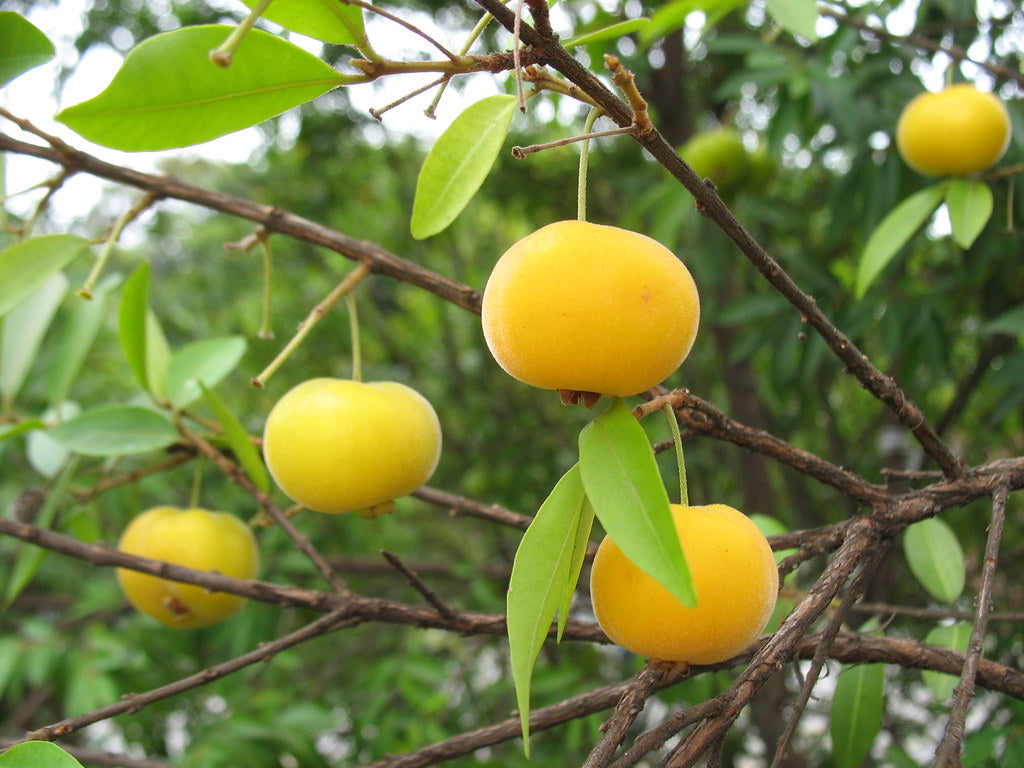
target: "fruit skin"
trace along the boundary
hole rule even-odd
[[[671,594],[631,562],[608,536],[601,542],[591,570],[591,596],[596,619],[612,641],[622,647],[649,659],[710,665],[730,658],[747,649],[768,623],[777,599],[779,581],[776,563],[766,538],[751,520],[738,511],[721,503],[704,506],[672,505],[673,518],[693,577],[698,603],[691,609],[678,602]]]
[[[370,382],[318,377],[299,384],[282,396],[269,413],[264,430],[263,453],[268,468],[281,490],[296,502],[317,512],[336,513],[374,508],[414,491],[432,475],[439,461],[442,439],[439,420],[431,404],[415,390],[397,382]]]
[[[699,298],[691,273],[673,253],[650,237],[616,227],[569,220],[548,224],[514,244],[498,260],[486,284],[482,301],[482,325],[486,342],[497,363],[514,378],[540,388],[618,396],[634,395],[655,386],[677,369],[693,345],[699,320]]]
[[[942,91],[921,93],[909,102],[899,117],[896,132],[897,149],[908,166],[923,174],[932,176],[967,175],[990,168],[1003,156],[1009,144],[1011,129],[1009,114],[1004,104],[994,94],[980,91],[972,85],[963,83],[950,86]]]
[[[259,554],[256,541],[249,527],[233,514],[196,508],[181,509],[168,506],[157,506],[138,514],[124,530],[118,544],[120,551],[205,571],[215,571],[224,575],[242,579],[255,578],[259,569]],[[117,577],[123,593],[135,608],[170,627],[189,628],[208,626],[229,617],[241,609],[246,601],[244,597],[222,592],[209,592],[205,587],[168,580],[128,569],[117,569]]]
[[[679,150],[680,157],[702,178],[709,178],[716,186],[720,192],[729,192],[741,186],[752,172],[751,158],[738,133],[734,129],[722,126],[697,133],[690,137]]]

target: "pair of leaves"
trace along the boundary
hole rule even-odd
[[[616,398],[608,409],[583,428],[579,437],[579,462],[561,478],[538,511],[517,549],[507,596],[507,618],[511,662],[526,749],[529,753],[529,720],[530,680],[537,657],[557,613],[557,640],[562,635],[595,515],[622,552],[687,606],[697,603],[692,580],[674,525],[669,500],[645,432],[621,399]]]
[[[991,189],[983,182],[957,178],[942,182],[918,191],[898,204],[879,224],[871,234],[859,260],[856,278],[855,293],[858,298],[862,298],[870,286],[887,265],[944,202],[948,212],[954,241],[963,249],[969,249],[989,221],[993,210],[993,197]]]
[[[0,11],[0,87],[5,85],[20,75],[51,60],[55,54],[54,47],[44,33],[20,15],[12,11]]]

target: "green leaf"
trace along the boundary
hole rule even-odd
[[[735,9],[749,5],[745,0],[675,0],[659,7],[651,16],[651,23],[642,30],[640,36],[641,43],[646,46],[663,37],[682,28],[686,23],[687,19],[695,10],[705,13],[705,31],[713,26],[722,18]]]
[[[42,429],[30,433],[27,438],[26,455],[30,465],[40,474],[48,478],[55,478],[69,458],[70,452],[51,438],[48,429]],[[41,417],[45,423],[64,422],[77,416],[82,412],[80,407],[76,402],[66,401],[46,410]]]
[[[13,746],[0,755],[0,768],[82,768],[82,764],[69,754],[54,743],[47,741],[28,741]]]
[[[359,45],[365,40],[365,33],[362,10],[359,6],[346,4],[335,0],[287,0],[289,1],[272,3],[261,15],[265,18],[287,29],[324,42],[341,45],[348,44]],[[257,5],[258,0],[241,0],[251,9]]]
[[[0,11],[0,86],[5,85],[20,75],[50,60],[55,54],[54,47],[45,34],[18,13],[11,11]]]
[[[621,398],[615,398],[611,406],[582,429],[579,437],[580,465],[584,488],[605,530],[628,558],[685,605],[694,606],[697,600],[688,566],[675,528],[668,497],[646,434]]]
[[[222,68],[209,61],[209,56],[235,29],[224,25],[189,26],[150,37],[131,50],[108,87],[96,97],[62,110],[56,118],[85,138],[101,145],[125,151],[160,150],[201,143],[254,125],[319,96],[344,82],[344,78],[324,61],[285,40],[258,29],[251,29],[235,52],[231,66]]]
[[[46,426],[44,422],[38,419],[31,419],[21,422],[14,426],[0,430],[0,441],[6,440],[35,430],[44,429]]]
[[[932,214],[943,200],[948,185],[944,182],[923,189],[900,202],[880,223],[871,234],[865,248],[860,257],[857,273],[855,295],[861,299],[870,285],[897,253]]]
[[[832,757],[835,768],[860,768],[874,743],[881,726],[884,703],[884,664],[865,664],[848,668],[840,674],[834,692],[830,718],[830,733],[832,740]]]
[[[766,9],[775,21],[787,31],[794,35],[798,35],[810,41],[816,41],[818,37],[816,29],[818,17],[818,10],[815,0],[767,0]]]
[[[575,586],[580,571],[576,569],[578,544],[583,528],[588,536],[594,513],[588,509],[578,464],[563,475],[539,509],[521,541],[515,556],[507,594],[507,627],[513,676],[526,751],[529,755],[529,731],[530,685],[534,664],[558,610],[564,607]]]
[[[566,48],[577,46],[586,45],[611,39],[617,39],[625,35],[643,31],[650,25],[651,20],[645,17],[641,17],[617,23],[601,29],[579,35],[562,42],[562,45]]]
[[[6,402],[13,402],[35,360],[41,342],[58,308],[67,292],[69,282],[63,273],[57,272],[50,275],[38,289],[3,318],[3,331],[0,337],[0,393]]]
[[[67,398],[72,386],[78,377],[106,316],[106,312],[110,293],[121,281],[120,276],[113,275],[101,282],[93,292],[92,300],[76,299],[73,304],[63,334],[57,344],[58,352],[49,372],[49,399],[52,404],[60,403]]]
[[[939,601],[952,604],[962,594],[965,584],[965,559],[960,543],[952,529],[944,520],[935,517],[922,520],[907,527],[903,534],[903,548],[910,570],[924,588]]]
[[[958,651],[962,653],[966,652],[972,629],[970,624],[963,622],[935,627],[926,635],[925,642],[931,644]],[[932,691],[937,703],[945,703],[952,694],[958,682],[957,676],[930,670],[922,670],[922,679]]]
[[[61,445],[74,452],[92,456],[118,456],[149,452],[169,446],[178,439],[178,433],[172,424],[161,414],[145,408],[130,406],[108,406],[89,411],[50,429],[48,434]]]
[[[950,183],[946,198],[946,204],[950,219],[954,241],[963,249],[969,249],[990,219],[993,209],[993,194],[989,186],[983,182],[964,179],[955,179]]]
[[[205,398],[221,425],[224,434],[224,438],[255,487],[264,493],[268,493],[270,489],[269,478],[260,454],[244,427],[218,396],[200,380],[199,385]]]
[[[506,138],[516,105],[516,97],[506,94],[499,94],[481,99],[465,109],[440,136],[426,157],[418,177],[411,220],[411,233],[415,239],[424,239],[442,231],[458,216],[478,190],[491,169]]]
[[[205,339],[185,345],[172,355],[167,369],[166,388],[167,396],[176,408],[185,408],[204,394],[201,385],[212,388],[235,368],[246,351],[246,341],[240,335]]]
[[[119,332],[122,348],[136,377],[145,390],[158,397],[164,397],[166,376],[171,356],[169,345],[157,319],[148,306],[150,265],[144,261],[124,284],[119,311]]]
[[[1012,335],[1024,334],[1024,303],[998,316],[983,326],[983,331],[990,334],[1001,333]]]
[[[46,235],[23,241],[0,252],[0,316],[5,315],[36,291],[53,274],[61,270],[72,261],[88,251],[88,242],[82,238],[70,235]]]

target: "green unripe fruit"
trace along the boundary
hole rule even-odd
[[[742,185],[751,171],[751,158],[738,133],[730,128],[720,127],[693,135],[679,150],[680,155],[700,177],[710,179],[721,192],[731,191]]]

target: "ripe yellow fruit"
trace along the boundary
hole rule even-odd
[[[934,176],[971,174],[989,168],[1003,156],[1009,144],[1011,129],[1009,114],[1004,104],[992,93],[983,92],[969,84],[956,84],[940,92],[919,94],[907,104],[897,123],[896,140],[898,151],[908,165],[922,174]]]
[[[294,501],[310,509],[329,514],[357,510],[373,516],[390,510],[391,501],[416,489],[432,475],[438,463],[442,441],[440,422],[431,404],[415,390],[396,382],[370,382],[316,377],[291,388],[272,408],[264,429],[263,453],[268,469],[280,488]]]
[[[205,571],[214,571],[224,575],[242,579],[255,578],[259,568],[259,554],[256,541],[249,527],[234,515],[196,508],[182,509],[161,505],[142,512],[131,521],[119,540],[118,549],[124,552]],[[186,628],[207,626],[223,620],[240,610],[245,603],[245,598],[233,594],[209,591],[204,587],[169,580],[127,569],[117,569],[117,577],[123,593],[135,608],[168,626]]]
[[[515,243],[498,260],[486,284],[482,301],[482,324],[486,342],[497,363],[514,378],[540,388],[561,390],[565,401],[574,402],[581,396],[588,405],[600,395],[625,396],[637,394],[657,385],[678,368],[693,346],[699,319],[699,297],[690,272],[671,251],[645,235],[611,226],[571,220],[549,224]]]
[[[595,616],[604,631],[615,644],[650,659],[708,665],[729,659],[746,649],[766,626],[778,597],[778,574],[773,554],[765,536],[747,516],[724,504],[702,506],[671,505],[674,521],[694,582],[698,602],[694,608],[686,607],[628,559],[607,535],[599,547],[592,566],[590,589]]]

